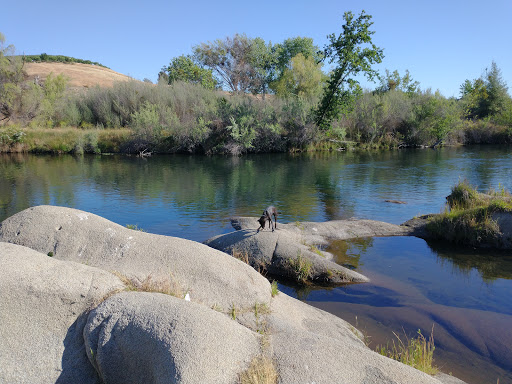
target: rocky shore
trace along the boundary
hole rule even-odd
[[[196,242],[131,230],[93,214],[69,208],[39,205],[20,212],[0,223],[0,347],[0,383],[238,383],[242,375],[263,357],[270,361],[281,383],[420,383],[461,383],[457,379],[444,375],[435,378],[376,353],[365,346],[358,331],[342,319],[280,293],[272,292],[270,282],[250,266],[230,255],[245,245],[251,250],[261,250],[248,262],[278,272],[299,254],[316,260],[310,280],[326,279],[332,283],[366,281],[365,277],[348,269],[338,269],[324,251],[313,249],[313,245],[320,247],[327,238],[399,235],[409,233],[408,228],[369,221],[281,224],[276,232],[257,232],[249,219],[238,219],[239,231],[209,240],[208,244],[230,252],[226,253]]]

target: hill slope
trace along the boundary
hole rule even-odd
[[[79,88],[83,87],[88,88],[97,85],[104,87],[112,87],[114,82],[119,81],[124,81],[133,80],[132,78],[107,68],[88,64],[76,63],[44,62],[39,63],[25,63],[24,68],[29,78],[32,79],[38,78],[44,81],[51,72],[55,75],[64,74],[69,80],[68,86],[75,88]]]

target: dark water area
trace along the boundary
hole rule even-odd
[[[280,222],[317,221],[353,218],[373,219],[399,224],[417,215],[440,212],[452,186],[464,178],[481,190],[503,186],[512,192],[512,147],[465,147],[381,152],[259,155],[241,157],[157,156],[146,159],[124,156],[72,156],[0,155],[0,221],[31,206],[49,204],[75,208],[94,213],[122,225],[133,224],[149,232],[203,241],[212,236],[231,231],[229,218],[233,216],[259,216],[266,206],[274,203],[282,213]],[[470,383],[512,383],[512,253],[475,250],[430,243],[411,237],[360,239],[347,242],[333,242],[329,250],[335,254],[340,264],[348,265],[370,277],[371,283],[328,289],[300,289],[281,284],[281,290],[341,317],[368,334],[371,348],[392,340],[394,332],[405,332],[412,337],[418,329],[428,335],[433,324],[436,343],[435,360],[443,372],[452,373]],[[396,200],[407,204],[393,204],[385,200]]]

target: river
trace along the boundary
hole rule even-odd
[[[203,241],[214,235],[231,231],[230,216],[259,216],[267,205],[275,204],[282,213],[278,221],[285,222],[364,218],[399,224],[417,215],[440,212],[453,185],[464,179],[481,190],[503,187],[512,192],[512,147],[470,147],[364,152],[253,155],[244,157],[154,156],[146,159],[120,155],[63,156],[0,154],[0,221],[30,206],[48,204],[72,207],[94,213],[122,225],[132,224],[149,232]],[[392,237],[332,243],[330,247],[341,263],[348,264],[370,277],[371,283],[328,289],[313,288],[301,289],[280,283],[280,290],[343,318],[367,334],[371,349],[394,340],[393,332],[411,337],[420,329],[427,336],[433,325],[436,344],[435,359],[442,371],[459,377],[471,384],[490,383],[512,383],[512,253],[475,250],[429,243],[413,237]],[[401,201],[402,205],[385,200]]]

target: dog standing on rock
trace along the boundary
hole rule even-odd
[[[275,225],[276,230],[277,228],[277,217],[279,212],[277,210],[274,206],[269,206],[263,213],[259,220],[257,221],[260,223],[260,227],[258,228],[257,233],[258,233],[260,229],[264,229],[265,227],[266,221],[269,221],[269,225],[272,229],[272,232],[274,232],[274,224],[272,220],[272,216],[274,217]]]

